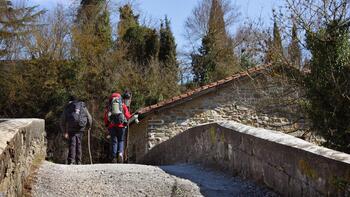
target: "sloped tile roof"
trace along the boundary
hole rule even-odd
[[[205,94],[211,89],[216,88],[233,81],[254,74],[264,71],[268,68],[271,67],[271,64],[265,64],[267,65],[262,65],[251,68],[245,71],[240,72],[221,80],[199,87],[195,89],[174,97],[167,100],[162,101],[158,103],[138,110],[137,112],[140,114],[147,114],[153,111],[159,110],[159,109],[176,105],[187,101],[197,96],[199,96]]]

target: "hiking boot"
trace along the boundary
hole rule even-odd
[[[120,153],[118,155],[118,163],[123,163],[123,155],[124,154]]]
[[[73,161],[68,161],[68,163],[66,164],[71,165],[75,165],[75,162]]]
[[[111,162],[112,163],[118,163],[118,162],[117,158],[113,158]]]

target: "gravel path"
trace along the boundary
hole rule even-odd
[[[76,196],[135,196],[139,197],[146,196],[179,197],[190,196],[274,196],[274,194],[265,189],[256,186],[248,182],[245,182],[239,179],[227,177],[219,173],[206,171],[198,166],[186,165],[163,166],[159,167],[131,164],[108,164],[86,165],[66,165],[56,164],[45,161],[39,169],[33,186],[32,193],[33,197]]]

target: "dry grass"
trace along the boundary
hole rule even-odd
[[[36,183],[36,179],[39,167],[40,167],[45,158],[45,156],[43,155],[38,155],[40,156],[36,156],[33,161],[29,171],[29,174],[25,180],[23,188],[23,196],[26,197],[30,197],[32,196],[31,192],[32,190],[32,186]]]

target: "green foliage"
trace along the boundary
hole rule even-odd
[[[102,161],[108,149],[108,144],[103,134],[105,129],[103,122],[103,114],[106,101],[112,91],[123,92],[126,88],[133,92],[132,112],[146,105],[150,105],[178,94],[179,88],[177,81],[176,45],[169,27],[169,20],[161,34],[154,29],[137,24],[137,16],[133,15],[131,7],[125,6],[121,10],[120,32],[124,32],[122,37],[118,37],[119,41],[116,48],[111,47],[109,14],[105,8],[105,0],[91,1],[83,0],[77,14],[77,20],[66,27],[69,34],[69,44],[64,47],[59,44],[53,45],[67,52],[67,56],[55,56],[49,55],[50,45],[45,45],[46,39],[33,39],[32,47],[40,51],[35,59],[9,62],[0,62],[0,117],[10,118],[15,117],[33,117],[45,119],[48,142],[48,157],[56,162],[64,162],[64,149],[66,145],[63,141],[62,134],[58,126],[59,118],[70,94],[73,94],[87,103],[88,108],[94,119],[92,131],[92,143],[94,148],[93,153],[95,160]],[[53,43],[63,43],[56,40],[62,39],[61,36],[49,35],[58,32],[48,30],[45,36],[50,37]],[[166,52],[161,55],[163,60],[159,61],[160,39],[162,33],[162,50]],[[46,28],[61,27],[57,24],[51,25]],[[63,57],[68,59],[59,59]],[[84,141],[84,145],[88,144]]]
[[[297,27],[295,22],[293,22],[292,33],[291,43],[290,44],[288,50],[289,56],[289,60],[294,67],[299,68],[301,65],[301,50],[298,43],[299,42],[297,32]]]
[[[210,12],[209,16],[208,27],[208,32],[212,32],[213,34],[214,39],[218,42],[222,41],[223,42],[227,41],[228,37],[226,30],[226,27],[224,18],[224,14],[221,0],[212,0]]]
[[[31,32],[25,29],[25,28],[29,26],[33,25],[33,23],[38,17],[44,13],[44,11],[37,11],[35,6],[31,7],[15,8],[12,6],[11,1],[5,0],[0,0],[0,57],[4,56],[11,53],[11,49],[10,49],[13,39],[20,36],[26,35]]]
[[[131,28],[135,27],[139,25],[138,20],[139,16],[138,15],[134,15],[132,8],[129,4],[128,4],[119,8],[119,12],[120,18],[118,25],[118,38],[120,38],[124,37],[125,34],[129,28]]]
[[[178,78],[179,65],[177,61],[176,46],[175,39],[170,27],[170,22],[166,16],[164,20],[164,23],[161,24],[160,33],[160,42],[158,59],[161,67],[164,73],[165,72],[170,73],[167,78],[163,78],[168,82],[166,86],[161,87],[165,90],[162,92],[167,92],[171,91],[174,92],[170,95],[166,95],[165,98],[167,98],[171,96],[176,94],[179,91]]]
[[[349,26],[343,21],[339,21],[335,20],[327,24],[326,27],[316,32],[307,32],[307,48],[311,51],[312,57],[310,64],[311,73],[306,77],[305,84],[307,91],[307,97],[309,101],[307,105],[309,114],[315,128],[326,140],[326,146],[345,152],[350,153],[350,66],[350,43]]]
[[[214,80],[211,75],[214,71],[216,66],[215,58],[215,54],[212,52],[213,38],[209,36],[205,36],[202,40],[202,46],[199,50],[199,54],[196,54],[192,55],[192,67],[194,75],[194,82],[198,83],[198,84],[202,85],[209,82]]]
[[[76,72],[71,72],[77,70],[76,66],[74,62],[59,61],[53,61],[43,58],[42,59],[18,62],[14,64],[1,65],[4,67],[8,67],[7,71],[4,71],[4,81],[1,81],[5,95],[1,95],[1,112],[0,116],[5,117],[30,117],[45,118],[49,129],[57,130],[54,126],[65,102],[68,96],[66,90],[75,87],[75,82],[77,78]]]
[[[123,38],[123,40],[127,47],[127,58],[128,60],[144,66],[148,65],[151,60],[157,58],[159,49],[159,37],[156,31],[156,30],[141,26],[135,26],[137,27],[132,27],[128,29]]]
[[[145,26],[140,25],[138,22],[138,16],[133,13],[131,6],[127,4],[123,6],[119,9],[120,20],[118,24],[118,41],[117,45],[119,50],[124,50],[125,54],[124,58],[129,61],[133,62],[142,67],[139,69],[145,69],[150,62],[151,61],[157,59],[159,50],[159,36],[156,30]]]
[[[118,25],[118,35],[120,36],[117,44],[119,50],[123,49],[125,51],[124,60],[120,66],[121,76],[117,86],[119,90],[129,89],[133,94],[132,110],[136,110],[142,107],[154,104],[160,101],[171,97],[179,93],[179,85],[177,84],[178,78],[178,65],[176,59],[176,46],[173,34],[170,29],[170,21],[165,17],[165,26],[161,25],[159,33],[154,29],[141,25],[137,22],[138,16],[134,16],[131,6],[127,5],[120,8],[120,21]]]
[[[118,90],[123,90],[128,89],[133,93],[131,110],[134,111],[143,107],[155,104],[162,100],[167,99],[174,96],[179,94],[179,87],[177,84],[173,84],[176,78],[176,73],[163,67],[158,61],[153,61],[143,70],[138,69],[139,65],[127,61],[122,64],[120,68],[123,72],[121,72],[121,79],[118,83]]]
[[[279,28],[277,22],[275,18],[274,22],[273,33],[273,45],[274,49],[278,51],[278,53],[282,53],[282,49],[283,49],[282,45],[282,41]]]
[[[170,23],[169,19],[165,16],[164,22],[161,23],[160,34],[160,39],[159,60],[161,62],[167,67],[172,67],[176,69],[177,69],[178,65],[176,58],[176,46],[175,39],[172,32],[170,27]]]
[[[105,46],[106,49],[109,49],[112,45],[111,31],[110,20],[110,15],[108,11],[109,10],[104,10],[101,15],[100,14],[97,20],[98,22],[95,24],[96,34],[100,39],[101,43]]]
[[[202,85],[206,83],[221,79],[227,76],[236,72],[240,69],[238,62],[233,52],[232,41],[227,34],[226,29],[223,12],[220,0],[213,0],[211,7],[208,24],[208,31],[206,35],[202,38],[202,45],[199,49],[199,53],[196,54],[192,54],[192,69],[194,76],[194,81],[199,84]]]
[[[240,58],[241,66],[242,68],[247,69],[248,69],[257,65],[256,61],[252,60],[254,59],[248,55],[244,53],[243,53]]]
[[[78,25],[80,31],[86,34],[92,34],[96,36],[100,45],[104,46],[106,52],[112,45],[111,29],[110,22],[110,15],[108,10],[106,4],[105,0],[82,0],[81,5],[78,11],[77,19]]]
[[[283,49],[281,37],[279,28],[277,23],[276,16],[274,16],[273,35],[273,40],[269,39],[267,44],[268,48],[266,53],[265,60],[266,63],[280,64],[282,61],[283,53]]]
[[[109,12],[107,8],[105,0],[82,0],[80,9],[78,10],[77,23],[76,27],[73,30],[73,42],[77,52],[73,57],[74,61],[78,62],[81,69],[78,76],[78,83],[76,85],[77,89],[76,93],[79,97],[91,101],[91,103],[101,102],[108,94],[113,84],[112,76],[115,69],[115,65],[112,52],[111,51],[112,44],[110,20]],[[96,110],[100,107],[97,107],[92,110]]]

